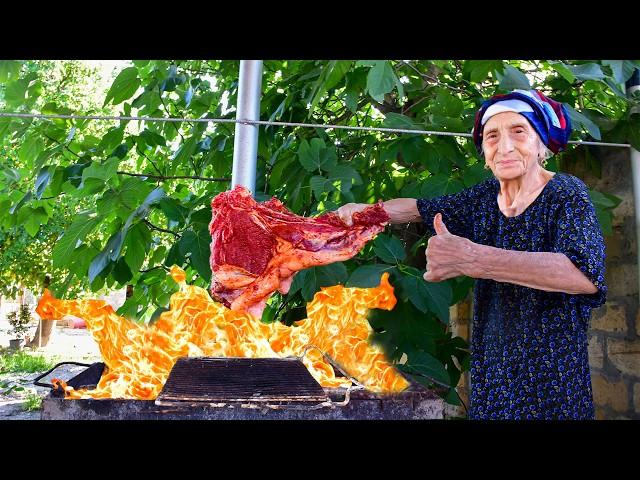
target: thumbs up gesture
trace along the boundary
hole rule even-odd
[[[434,218],[434,229],[436,234],[429,239],[426,251],[427,269],[423,277],[427,281],[434,282],[438,282],[461,275],[468,275],[473,270],[474,256],[473,242],[463,237],[457,236],[450,233],[442,219],[442,214],[438,213]]]

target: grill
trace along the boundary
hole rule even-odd
[[[242,402],[246,403],[257,402],[271,403],[314,402],[323,402],[329,400],[322,388],[310,374],[302,362],[296,358],[205,358],[180,358],[176,363],[155,403],[159,405],[170,405],[183,402],[207,402],[211,403]]]
[[[269,419],[279,420],[292,419],[302,420],[311,419],[438,419],[443,417],[443,401],[433,392],[415,384],[406,390],[396,394],[376,394],[367,390],[335,389],[321,388],[298,358],[222,358],[199,357],[178,359],[156,400],[88,399],[72,400],[64,399],[62,391],[54,389],[43,399],[41,419],[117,419],[121,420],[192,419],[256,420]],[[104,370],[105,364],[98,361],[66,382],[74,388],[91,388],[96,386]],[[39,382],[58,366],[37,378],[35,383],[42,386],[54,386]]]

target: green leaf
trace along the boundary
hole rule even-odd
[[[562,62],[549,62],[552,68],[558,72],[565,80],[571,84],[575,81],[575,77],[571,70]]]
[[[82,175],[83,180],[90,178],[96,178],[105,182],[115,176],[119,165],[122,160],[116,157],[111,157],[103,163],[96,162],[92,162],[89,167],[83,170]]]
[[[149,229],[145,223],[139,222],[130,229],[126,237],[124,245],[126,249],[124,259],[132,272],[138,272],[143,264],[151,242],[151,235]]]
[[[317,172],[320,170],[329,170],[336,166],[337,162],[337,158],[334,147],[327,148],[322,140],[318,138],[312,138],[309,144],[305,139],[301,143],[298,152],[299,163],[309,172]]]
[[[89,267],[89,280],[92,284],[94,279],[104,271],[110,263],[117,261],[126,236],[130,227],[135,220],[146,217],[151,206],[159,202],[166,195],[162,188],[160,187],[153,190],[145,199],[141,205],[130,214],[121,230],[114,233],[110,238],[102,251],[94,258]]]
[[[368,315],[369,323],[376,333],[371,336],[371,341],[383,348],[388,357],[393,360],[399,360],[403,352],[409,353],[417,350],[429,352],[435,355],[436,351],[436,340],[442,341],[445,337],[443,325],[434,318],[433,314],[420,312],[410,302],[399,301],[391,311],[372,309]]]
[[[41,137],[34,135],[30,135],[23,142],[21,147],[18,151],[18,156],[21,161],[30,166],[36,158],[44,149],[44,143]]]
[[[5,176],[6,180],[10,184],[19,182],[21,178],[21,174],[20,174],[19,170],[18,170],[14,168],[8,168],[0,166],[0,168],[3,168],[3,172]]]
[[[460,116],[464,107],[462,100],[448,91],[442,89],[438,91],[435,101],[431,105],[430,110],[433,114],[449,118],[454,118]]]
[[[112,189],[105,191],[103,195],[97,200],[97,211],[101,214],[107,215],[114,212],[123,220],[127,218],[150,190],[151,186],[147,184],[138,178],[132,177],[124,180],[117,189]]]
[[[8,107],[19,107],[25,103],[25,95],[30,82],[25,79],[20,79],[15,81],[10,82],[5,85],[4,99]]]
[[[202,278],[208,282],[211,280],[211,271],[209,262],[211,238],[206,228],[202,228],[196,231],[189,229],[184,232],[179,242],[180,253],[184,256],[190,255],[190,260],[191,264]]]
[[[614,195],[594,190],[588,190],[589,195],[595,206],[598,206],[605,209],[615,209],[622,201],[622,199]]]
[[[382,61],[376,61],[374,66],[371,68],[367,77],[367,90],[369,94],[375,100],[380,103],[384,101],[384,94],[391,92],[397,80],[397,78],[389,62],[384,60]]]
[[[35,186],[35,195],[38,200],[42,197],[42,195],[52,176],[51,173],[51,169],[54,167],[43,167],[39,172],[36,179]]]
[[[322,200],[322,194],[326,192],[331,192],[336,190],[333,184],[333,181],[327,178],[320,176],[316,175],[311,177],[310,181],[310,185],[315,196],[317,200]]]
[[[468,167],[464,170],[463,176],[463,180],[464,186],[468,188],[473,186],[487,179],[492,177],[491,169],[485,169],[483,161],[480,161]]]
[[[565,104],[569,114],[571,121],[574,126],[574,128],[579,127],[585,128],[592,137],[597,140],[601,140],[601,136],[599,127],[587,117],[574,109],[569,105]]]
[[[361,266],[352,272],[346,284],[347,287],[351,287],[370,288],[379,286],[381,277],[384,272],[393,273],[396,269],[396,267],[392,265],[382,264],[374,264],[370,265]]]
[[[449,320],[449,308],[452,297],[452,291],[450,286],[445,282],[434,283],[425,281],[421,276],[417,277],[412,275],[403,275],[399,283],[402,289],[403,294],[422,312],[430,311],[436,314],[443,323],[447,324]]]
[[[421,351],[418,351],[409,353],[406,364],[403,366],[402,370],[427,377],[437,383],[442,385],[449,386],[451,381],[449,375],[444,366],[439,360],[429,353]]]
[[[101,150],[109,152],[121,144],[124,134],[124,128],[115,128],[110,130],[104,135],[97,148]]]
[[[164,261],[164,265],[170,268],[174,265],[181,266],[184,264],[185,260],[184,256],[180,253],[179,240],[170,248]]]
[[[500,89],[509,91],[515,89],[523,89],[527,90],[531,89],[530,83],[526,75],[519,70],[508,64],[505,68],[504,74],[501,79],[499,86]]]
[[[439,166],[437,156],[433,146],[427,143],[423,137],[416,136],[403,139],[398,144],[404,160],[411,165],[419,166],[419,164],[426,165],[429,169],[429,171],[437,171]]]
[[[603,80],[606,76],[602,71],[601,66],[595,63],[586,63],[588,64],[576,65],[567,65],[567,67],[577,79],[582,80]]]
[[[120,257],[116,263],[112,271],[112,275],[114,279],[122,285],[126,284],[130,280],[134,277],[124,257]]]
[[[488,75],[491,71],[502,68],[502,62],[494,60],[468,60],[464,62],[463,71],[463,75],[467,77],[472,83],[480,83],[488,80]]]
[[[619,84],[623,84],[631,76],[633,72],[632,68],[626,69],[627,62],[623,60],[602,60],[602,64],[610,67],[614,78],[615,82]]]
[[[165,214],[169,220],[177,222],[181,224],[185,224],[189,215],[189,209],[180,204],[178,200],[170,197],[164,197],[159,203],[160,207]]]
[[[181,165],[185,164],[188,165],[189,159],[192,157],[196,150],[196,145],[199,139],[195,136],[192,136],[184,142],[176,152],[175,152],[173,160],[173,165]],[[175,167],[173,170],[175,171]]]
[[[2,117],[0,119],[0,141],[2,141],[7,134],[11,131],[12,123],[12,118]]]
[[[126,222],[124,227],[125,233],[134,221],[138,219],[146,217],[152,205],[159,203],[166,195],[162,187],[158,187],[148,194],[145,199],[142,203],[129,217]]]
[[[353,185],[362,185],[362,179],[359,173],[352,166],[342,163],[328,169],[328,177],[332,182],[339,181],[340,183],[340,191],[344,192],[350,190]]]
[[[110,237],[102,251],[93,259],[89,267],[88,276],[90,284],[104,271],[111,262],[117,261],[121,250],[126,232],[119,230]]]
[[[192,85],[191,87],[190,85],[185,93],[184,98],[185,105],[187,108],[190,104],[193,97],[194,91]]]
[[[16,211],[17,211],[32,198],[32,192],[30,191],[24,195],[18,203],[12,206],[9,210],[9,214],[13,215]]]
[[[339,60],[334,63],[328,76],[325,85],[325,90],[330,90],[340,82],[345,75],[350,69],[354,62],[350,60]]]
[[[9,60],[2,60],[0,63],[0,83],[3,83],[10,79],[12,80],[18,77],[21,67],[21,63],[17,61]]]
[[[447,194],[457,193],[464,189],[464,185],[459,180],[451,178],[444,174],[437,174],[429,177],[424,181],[420,192],[422,198],[433,198]]]
[[[327,265],[308,268],[297,273],[294,277],[289,294],[293,294],[300,289],[304,300],[308,302],[312,300],[316,292],[320,291],[321,287],[327,287],[340,284],[344,284],[348,276],[346,268],[342,262],[338,262]]]
[[[105,98],[103,106],[106,106],[111,100],[114,105],[117,105],[134,95],[141,83],[140,79],[138,77],[138,71],[136,67],[128,67],[121,71],[114,81]]]
[[[373,244],[375,254],[381,259],[386,262],[392,264],[400,263],[407,257],[402,242],[396,237],[392,235],[379,234],[374,241]]]
[[[35,237],[41,226],[46,223],[49,217],[43,207],[39,207],[34,209],[30,208],[25,220],[22,222],[27,232],[31,237]]]
[[[403,129],[419,130],[423,127],[417,123],[411,118],[404,115],[390,112],[385,115],[385,118],[382,125],[386,128]]]
[[[103,216],[96,216],[92,218],[87,214],[83,214],[76,217],[73,223],[65,231],[62,237],[56,242],[52,252],[53,258],[53,267],[60,268],[67,265],[72,261],[74,257],[73,253],[79,242],[83,242],[88,234],[92,232],[95,227],[103,220]]]
[[[210,207],[205,207],[192,213],[190,217],[190,223],[194,225],[199,224],[199,228],[207,228],[211,221],[212,217],[212,211]]]
[[[140,137],[144,139],[147,145],[152,146],[166,146],[166,139],[162,136],[148,129],[146,129],[140,133]]]

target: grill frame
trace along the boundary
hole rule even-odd
[[[42,401],[41,419],[50,420],[427,420],[442,419],[444,415],[444,402],[436,393],[418,384],[413,384],[403,392],[392,394],[377,394],[366,390],[352,391],[349,404],[338,406],[334,403],[313,409],[311,402],[288,402],[302,408],[291,408],[275,409],[259,402],[233,402],[219,403],[177,401],[159,405],[153,400],[95,399],[66,399],[58,397],[55,391],[50,392]],[[66,382],[70,385],[75,379],[82,378],[82,385],[89,387],[97,385],[104,368],[104,363],[98,362]],[[347,390],[343,388],[322,388],[332,402],[344,401]]]

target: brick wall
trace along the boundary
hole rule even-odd
[[[640,318],[638,300],[638,270],[637,243],[634,214],[634,202],[629,149],[597,147],[589,151],[602,162],[602,174],[600,179],[575,165],[564,165],[563,170],[578,176],[591,188],[616,195],[622,199],[622,203],[614,210],[613,235],[605,236],[606,252],[606,280],[609,288],[607,302],[601,307],[592,311],[592,318],[589,333],[589,352],[597,419],[640,419]]]

